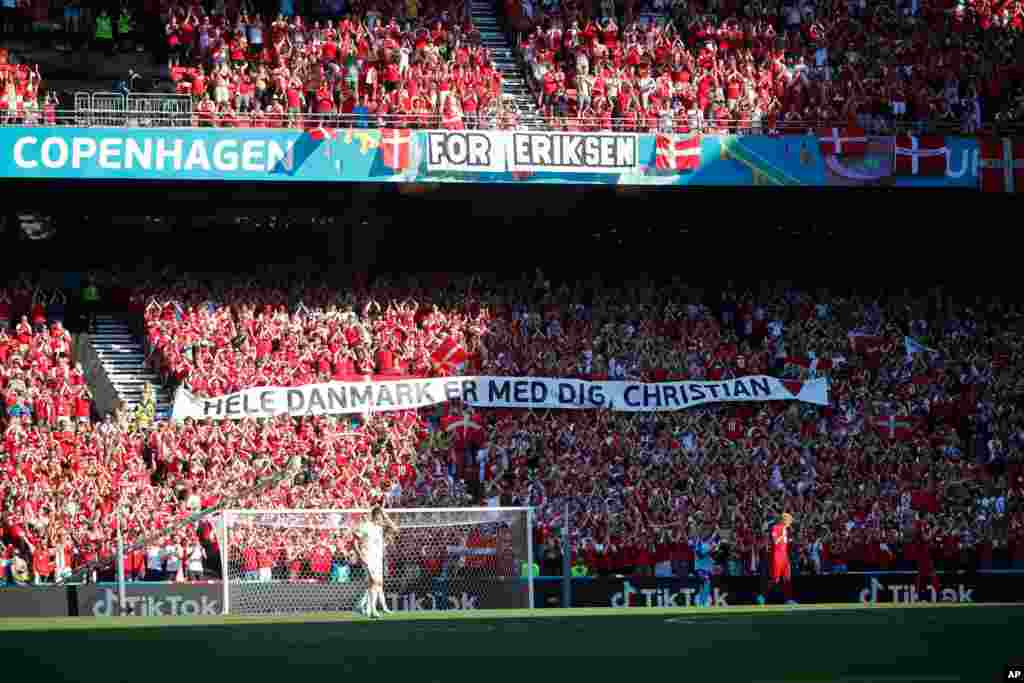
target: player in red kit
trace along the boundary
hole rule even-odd
[[[782,521],[772,526],[771,531],[771,542],[772,546],[769,572],[763,579],[762,591],[757,600],[759,604],[765,604],[766,597],[776,585],[780,585],[787,604],[797,604],[792,598],[791,569],[789,557],[789,529],[794,521],[790,513],[783,513]]]
[[[940,593],[940,586],[933,562],[931,544],[932,540],[923,524],[917,523],[914,529],[914,538],[911,544],[912,552],[911,554],[917,565],[917,575],[915,581],[915,587],[919,594],[924,594],[926,585],[931,587],[935,594]]]

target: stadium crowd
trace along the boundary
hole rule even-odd
[[[199,126],[303,127],[314,120],[332,125],[354,125],[390,127],[446,127],[475,126],[480,116],[491,126],[508,123],[508,112],[500,111],[501,78],[461,2],[408,2],[400,22],[371,9],[362,19],[305,20],[301,17],[279,17],[204,15],[200,7],[172,11],[166,28],[173,73],[179,92],[193,96]]]
[[[954,1],[881,3],[792,0],[739,4],[725,0],[628,2],[617,12],[613,3],[562,2],[537,4],[529,0],[506,0],[506,12],[523,31],[518,45],[541,95],[540,100],[551,125],[577,125],[580,116],[606,129],[614,119],[631,130],[802,131],[810,127],[845,122],[870,130],[888,130],[895,124],[924,121],[971,134],[984,123],[1019,121],[1024,113],[1024,72],[1020,69],[1024,7],[1020,2]]]
[[[134,289],[130,311],[144,320],[150,361],[171,386],[182,384],[198,396],[217,396],[248,387],[387,377],[468,374],[660,381],[714,379],[764,373],[798,381],[826,375],[830,380],[829,407],[786,401],[730,404],[651,414],[587,411],[475,410],[456,401],[429,409],[354,415],[185,423],[155,420],[152,392],[136,411],[90,420],[87,390],[68,360],[67,337],[23,288],[0,297],[0,313],[20,322],[0,336],[0,381],[7,400],[1,476],[4,551],[12,568],[29,562],[39,577],[51,577],[113,552],[113,512],[119,502],[126,506],[125,532],[130,542],[226,499],[236,508],[353,508],[381,502],[394,506],[534,505],[537,557],[547,558],[568,509],[576,555],[593,572],[684,573],[693,559],[687,542],[716,528],[725,540],[717,558],[724,573],[758,573],[767,524],[785,509],[797,516],[792,550],[798,572],[911,566],[925,546],[940,568],[1024,566],[1021,310],[1001,302],[903,296],[887,298],[780,289],[754,292],[732,287],[714,302],[678,281],[659,288],[646,281],[610,287],[595,281],[555,286],[539,274],[515,284],[437,274],[415,282],[381,279],[340,290],[312,284],[278,288],[182,280]],[[217,535],[205,524],[187,526],[132,557],[131,576],[157,578],[218,573]],[[347,556],[351,538],[311,533],[300,538],[266,538],[261,546],[232,548],[247,572],[286,566],[322,576],[328,555]],[[264,492],[235,498],[297,457],[302,474]]]
[[[57,103],[55,97],[42,88],[43,79],[38,65],[16,64],[9,64],[7,50],[0,48],[0,123],[17,123],[55,125],[57,121]]]
[[[1018,0],[911,0],[873,5],[863,0],[789,0],[743,4],[722,0],[535,3],[531,0],[508,0],[503,4],[511,40],[537,93],[541,114],[551,128],[577,130],[778,132],[849,123],[875,132],[918,122],[971,134],[987,124],[1009,125],[1024,118],[1024,4]],[[160,23],[176,90],[194,98],[195,125],[233,127],[308,127],[320,123],[332,126],[515,128],[521,124],[518,111],[502,99],[502,76],[481,40],[467,3],[457,0],[408,0],[393,7],[373,2],[303,17],[290,10],[276,16],[256,12],[248,3],[168,3],[157,16],[139,15],[141,23]],[[0,64],[0,104],[6,121],[55,123],[55,98],[41,95],[39,69]]]
[[[978,131],[982,123],[1018,121],[1023,113],[1020,31],[1024,10],[1020,2],[918,3],[870,6],[860,2],[811,2],[756,3],[741,8],[732,3],[648,3],[643,6],[581,3],[534,5],[511,0],[505,6],[512,27],[523,28],[516,47],[538,92],[538,103],[549,127],[579,130],[687,131],[734,132],[796,130],[843,122],[874,130],[890,129],[897,122],[928,121],[966,132]],[[201,125],[247,126],[310,125],[301,115],[347,116],[346,122],[387,127],[516,127],[516,115],[502,108],[501,81],[463,3],[408,5],[393,14],[372,10],[337,21],[278,16],[275,20],[242,14],[205,16],[199,8],[171,10],[166,32],[180,91],[195,97]]]

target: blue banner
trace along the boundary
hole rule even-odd
[[[974,138],[945,138],[945,175],[898,175],[894,172],[893,137],[870,138],[866,152],[857,157],[824,155],[815,135],[757,136],[689,136],[595,133],[511,133],[495,131],[324,130],[79,128],[67,127],[10,127],[0,129],[0,177],[28,179],[176,180],[443,183],[590,184],[633,186],[870,186],[978,188],[979,145]],[[444,159],[432,158],[443,151]]]

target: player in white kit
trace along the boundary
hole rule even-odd
[[[369,589],[360,601],[358,611],[368,617],[378,617],[391,611],[387,606],[383,587],[384,579],[384,567],[385,533],[397,533],[398,529],[394,523],[378,505],[371,512],[370,518],[361,524],[356,532],[360,540],[356,547],[361,560],[366,568],[369,579]]]

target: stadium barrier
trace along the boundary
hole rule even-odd
[[[194,124],[192,98],[186,95],[157,93],[75,92],[74,97],[74,110],[70,112],[57,109],[47,123],[62,125],[71,124],[84,127],[175,127],[190,126]],[[25,119],[34,116],[26,114]]]
[[[518,609],[529,603],[525,598],[527,584],[519,579],[494,577],[436,578],[424,577],[418,580],[403,581],[398,591],[389,590],[386,594],[389,607],[396,612],[495,609]],[[130,582],[126,584],[126,605],[133,616],[205,616],[222,614],[223,589],[219,581],[201,583],[145,582]],[[269,614],[339,611],[352,610],[351,599],[347,602],[329,584],[312,581],[273,581],[273,590],[268,590],[268,582],[254,581],[248,584],[243,583],[232,589],[236,599],[248,590],[259,595],[260,611]],[[119,616],[120,602],[117,583],[99,583],[67,587],[74,592],[72,616]]]
[[[955,603],[1007,603],[1024,602],[1024,571],[1008,570],[971,572],[938,572],[939,588],[935,592],[927,581],[920,590],[916,587],[917,573],[912,571],[874,572],[798,576],[793,578],[793,597],[802,604],[860,604],[940,602]],[[695,597],[700,590],[700,583],[696,578],[656,577],[573,578],[571,583],[572,607],[693,607]],[[715,578],[713,591],[716,606],[756,604],[762,578],[749,576],[721,576]],[[535,607],[561,607],[562,603],[561,577],[541,577],[535,586]],[[768,598],[779,602],[783,598],[777,594]]]
[[[310,113],[294,114],[269,112],[220,114],[200,112],[189,96],[172,94],[78,92],[73,94],[73,109],[57,108],[50,117],[40,109],[0,115],[0,127],[46,124],[83,127],[146,127],[308,130],[322,127],[326,129],[384,129],[455,130],[444,126],[441,114],[414,115],[396,114]],[[801,120],[793,119],[774,123],[731,118],[702,119],[698,122],[660,120],[655,124],[617,117],[607,118],[578,117],[508,123],[495,116],[480,116],[470,120],[458,130],[494,131],[529,130],[578,133],[597,132],[755,135],[812,135],[824,131],[849,129],[850,121]],[[1019,136],[1024,134],[1024,123],[1007,121],[977,130],[967,128],[953,121],[901,121],[896,125],[875,126],[864,130],[869,137],[898,135],[987,136]]]
[[[222,613],[222,590],[219,582],[185,584],[181,583],[161,582],[157,583],[133,582],[126,585],[126,601],[129,613],[134,616],[214,616]],[[101,583],[71,587],[76,594],[75,605],[75,615],[104,617],[120,615],[118,590],[117,583]]]
[[[938,137],[926,141],[930,148],[915,151],[896,138],[874,138],[862,157],[833,155],[828,142],[810,135],[755,136],[718,135],[684,136],[599,132],[463,131],[390,129],[302,130],[161,128],[24,127],[0,128],[0,177],[22,179],[172,180],[445,183],[594,184],[628,186],[820,186],[927,187],[971,190],[1012,191],[1024,183],[1015,173],[1006,174],[1007,160],[976,138]],[[920,152],[925,163],[914,165]]]
[[[73,612],[71,602],[74,598],[72,593],[63,587],[49,586],[20,587],[0,588],[0,619],[17,618],[48,617],[62,617],[69,616]]]
[[[937,602],[954,603],[1024,603],[1024,570],[994,570],[974,572],[939,572],[939,589],[933,593],[927,583],[921,591],[916,586],[916,572],[905,571],[796,576],[793,583],[794,599],[805,604],[897,604]],[[401,593],[388,593],[388,604],[396,611],[424,611],[521,608],[526,583],[518,579],[489,579],[485,590],[480,578],[423,579],[403,586]],[[119,615],[118,589],[114,582],[82,585],[8,588],[0,590],[0,619],[69,616],[102,617]],[[654,577],[573,577],[572,582],[572,607],[690,607],[700,587],[696,578]],[[208,616],[221,614],[222,587],[217,581],[199,583],[133,582],[126,584],[127,604],[134,616]],[[275,582],[275,591],[262,593],[271,596],[273,604],[262,598],[268,613],[336,611],[343,606],[326,604],[317,590],[310,591],[311,583]],[[716,577],[714,587],[715,605],[754,605],[760,586],[760,577]],[[562,607],[562,577],[537,577],[535,584],[535,608]],[[768,601],[780,601],[782,596],[774,595]]]

